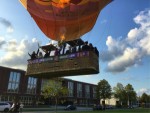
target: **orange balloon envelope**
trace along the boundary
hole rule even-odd
[[[48,37],[53,40],[60,41],[62,40],[67,41],[77,39],[79,38],[86,33],[90,31],[93,27],[101,10],[108,4],[113,0],[20,0],[23,5],[28,11],[35,21],[36,23],[44,34]]]

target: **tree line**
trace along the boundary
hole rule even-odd
[[[116,103],[116,107],[130,107],[134,105],[136,105],[140,107],[140,106],[143,107],[150,107],[150,95],[149,95],[145,93],[142,94],[142,96],[137,96],[137,94],[132,85],[130,84],[125,85],[127,86],[123,86],[123,84],[119,83],[118,82],[116,86],[112,88],[108,82],[108,81],[104,79],[100,81],[99,80],[97,87],[96,94],[97,92],[97,98],[102,99],[105,101],[107,99],[111,99],[112,95],[113,96],[119,100],[117,104]],[[105,103],[103,103],[104,105],[105,107]]]
[[[104,102],[102,106],[105,108],[105,100],[108,99],[112,99],[110,98],[114,97],[119,100],[116,105],[116,107],[129,107],[133,105],[137,105],[143,107],[150,107],[149,105],[150,101],[150,95],[143,93],[142,96],[140,96],[138,97],[136,92],[131,84],[127,84],[126,86],[123,86],[123,84],[119,83],[114,87],[112,88],[108,82],[107,80],[103,79],[104,80],[100,80],[97,84],[96,91],[97,99],[100,100],[102,99]],[[60,97],[67,96],[68,92],[68,88],[62,84],[62,79],[58,79],[58,78],[54,80],[50,80],[45,84],[43,88],[42,95],[46,98],[54,98],[55,100],[55,106],[57,112],[57,102]]]

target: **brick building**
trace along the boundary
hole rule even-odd
[[[26,105],[32,105],[36,104],[40,102],[44,102],[46,100],[42,100],[41,90],[43,85],[46,80],[47,79],[36,78],[24,76],[26,72],[22,70],[9,68],[0,66],[0,84],[1,82],[0,91],[0,101],[9,101],[18,100],[22,102]],[[69,79],[63,79],[63,81],[62,81],[65,86],[68,87],[69,93],[67,97],[62,97],[59,99],[59,103],[60,105],[62,101],[74,103],[78,105],[92,105],[97,102],[96,95],[96,85],[83,82],[76,81]],[[53,100],[51,99],[49,99],[49,101],[52,105],[53,104]]]

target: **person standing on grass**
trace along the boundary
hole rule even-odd
[[[20,105],[20,113],[22,113],[23,108],[24,106],[22,102]]]

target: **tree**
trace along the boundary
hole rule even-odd
[[[66,87],[62,86],[62,81],[57,79],[58,80],[50,80],[46,83],[48,84],[45,84],[43,88],[42,95],[46,98],[48,98],[53,97],[55,100],[55,109],[57,113],[57,104],[58,98],[68,94],[68,89]]]
[[[113,88],[114,92],[115,99],[116,98],[118,98],[120,102],[120,105],[124,105],[124,102],[127,100],[126,95],[125,89],[123,85],[121,83],[117,83],[116,87]]]
[[[98,83],[96,90],[97,97],[99,100],[99,98],[104,100],[104,108],[105,106],[105,101],[107,98],[111,98],[111,96],[112,92],[110,91],[112,91],[111,88],[110,84],[107,82],[109,81],[107,81],[104,79],[99,82]]]
[[[132,105],[132,102],[136,101],[136,96],[137,98],[136,93],[134,90],[134,89],[131,84],[127,84],[125,87],[126,94],[127,96],[128,106],[130,106],[130,102]]]
[[[140,102],[142,107],[146,107],[150,105],[147,103],[150,103],[150,95],[149,95],[145,93],[144,92],[140,98]]]
[[[117,86],[113,88],[116,99],[117,97],[121,103],[121,105],[127,106],[127,103],[129,107],[131,105],[129,104],[133,102],[136,101],[137,97],[136,99],[136,91],[135,93],[134,89],[131,84],[128,84],[124,87],[121,83],[117,83]]]

